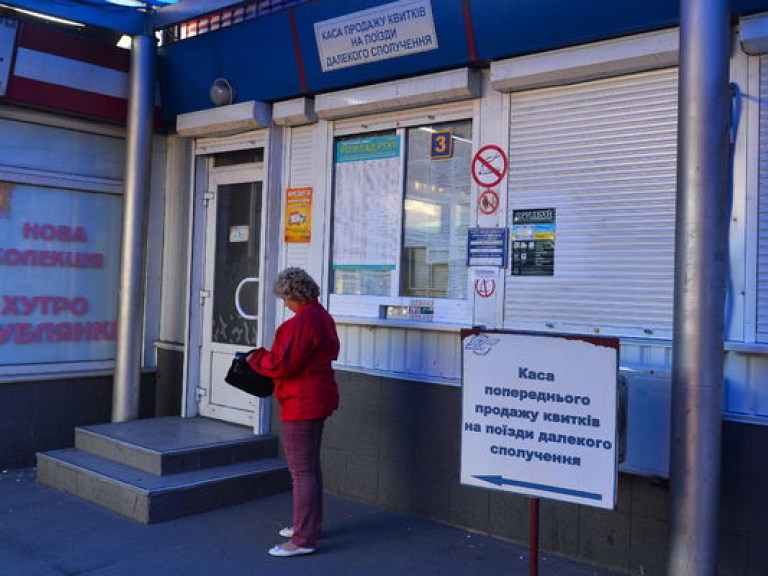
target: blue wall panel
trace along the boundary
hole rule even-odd
[[[237,101],[262,100],[266,101],[284,99],[301,93],[301,86],[291,32],[288,12],[280,12],[265,17],[175,43],[160,49],[158,67],[164,118],[171,121],[177,114],[213,107],[209,97],[209,90],[215,78],[224,77],[234,85]]]
[[[161,48],[159,68],[165,119],[171,121],[177,114],[210,108],[208,92],[214,79],[222,75],[234,84],[238,101],[258,100],[272,101],[474,64],[678,25],[679,0],[592,0],[576,3],[571,0],[468,0],[478,63],[471,60],[470,41],[465,31],[464,0],[431,0],[439,49],[323,73],[314,34],[314,23],[388,3],[392,0],[318,0],[290,9]],[[732,0],[731,8],[735,15],[768,10],[768,0]],[[297,39],[303,62],[304,86],[294,43]],[[291,15],[295,17],[296,35],[291,24]]]
[[[575,3],[568,0],[516,0],[512,2],[500,2],[493,0],[471,0],[472,15],[479,59],[488,60],[541,51],[676,25],[678,20],[678,0],[593,0]]]

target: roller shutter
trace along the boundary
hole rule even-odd
[[[512,225],[513,210],[556,208],[554,274],[549,276],[508,276],[505,285],[504,324],[506,328],[629,336],[670,338],[672,334],[677,104],[677,69],[663,70],[511,95],[510,165],[508,196],[508,225]]]
[[[757,290],[757,340],[761,342],[768,342],[768,56],[760,56],[760,107],[759,164],[758,235]]]

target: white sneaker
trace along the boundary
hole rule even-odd
[[[286,538],[292,538],[294,534],[294,530],[293,527],[287,527],[280,530],[279,533],[280,536]]]

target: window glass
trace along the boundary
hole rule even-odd
[[[401,137],[393,132],[385,132],[358,137],[337,139],[335,149],[334,237],[332,259],[334,293],[390,296],[392,289],[392,277],[399,260],[400,207],[402,195],[401,165],[402,161]]]
[[[467,295],[466,245],[470,210],[470,171],[472,147],[471,121],[466,120],[337,138],[335,142],[334,203],[332,255],[333,294],[341,295],[465,299]]]
[[[115,349],[122,198],[113,195],[0,182],[0,288],[2,292],[0,326],[0,366],[105,360],[113,359]]]
[[[264,148],[248,148],[248,149],[217,153],[213,155],[214,161],[214,167],[222,167],[239,165],[253,163],[263,162],[264,156]]]
[[[245,318],[236,306],[241,305],[246,315],[258,316],[258,282],[243,283],[244,278],[260,276],[260,249],[262,210],[262,182],[223,185],[218,188],[216,231],[216,238],[213,315],[211,340],[215,342],[253,347],[257,346],[258,334],[258,320]]]
[[[119,138],[36,124],[0,119],[0,134],[7,136],[0,139],[0,157],[3,165],[53,172],[119,180],[123,178],[125,169],[125,140]]]
[[[466,253],[470,198],[470,171],[472,147],[471,124],[469,120],[411,128],[406,132],[408,141],[404,206],[401,288],[401,296],[437,298],[467,298],[467,257]]]

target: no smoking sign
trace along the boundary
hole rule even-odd
[[[508,161],[504,152],[499,146],[493,145],[488,145],[481,148],[474,156],[472,162],[472,177],[479,186],[486,188],[490,188],[500,183],[506,175],[508,167]]]
[[[478,205],[479,209],[482,213],[487,215],[495,213],[499,206],[499,196],[494,190],[484,190],[478,197]]]

